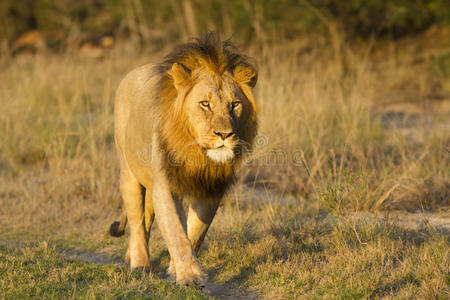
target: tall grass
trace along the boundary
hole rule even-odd
[[[284,47],[265,51],[259,58],[261,70],[258,92],[261,108],[261,133],[267,136],[268,143],[261,151],[270,156],[272,151],[281,150],[287,159],[280,165],[273,161],[266,166],[256,160],[256,167],[262,179],[274,183],[278,190],[293,193],[308,200],[319,200],[328,206],[357,210],[378,210],[388,208],[419,210],[424,208],[431,209],[437,204],[448,205],[449,159],[447,150],[449,138],[448,122],[443,119],[449,103],[436,103],[440,112],[422,108],[434,104],[418,95],[413,100],[421,112],[411,112],[405,104],[399,115],[394,114],[394,120],[389,120],[389,102],[386,109],[380,103],[392,93],[420,93],[416,88],[401,91],[401,86],[409,80],[408,76],[402,79],[397,76],[407,73],[409,66],[397,61],[394,66],[378,67],[379,61],[366,58],[371,54],[364,51],[359,56],[346,47],[342,56],[331,53],[315,51],[305,55],[298,55],[295,50],[286,55]],[[417,82],[423,81],[423,89],[430,89],[429,74],[423,69],[414,75]],[[395,75],[397,83],[389,87],[390,81]],[[397,60],[395,56],[387,59]]]
[[[389,96],[389,91],[412,94],[414,90],[401,91],[401,86],[409,80],[408,66],[401,63],[394,55],[385,59],[394,63],[380,67],[380,62],[370,58],[370,49],[357,54],[345,47],[341,56],[327,50],[315,49],[301,54],[297,43],[290,46],[264,46],[247,49],[255,57],[260,73],[256,93],[260,109],[260,132],[252,159],[248,159],[241,172],[241,184],[254,188],[264,186],[323,206],[334,211],[349,211],[395,209],[420,210],[448,207],[450,166],[447,147],[450,139],[446,114],[449,108],[447,101],[435,103],[417,97],[414,104],[421,109],[410,114],[407,106],[393,120],[380,103]],[[43,230],[50,218],[57,219],[63,209],[68,215],[64,221],[54,221],[60,225],[69,222],[75,223],[88,215],[93,219],[113,213],[120,202],[117,185],[118,171],[113,142],[113,92],[121,77],[135,66],[159,60],[164,53],[151,53],[130,56],[119,47],[103,59],[93,59],[71,54],[52,54],[24,55],[10,61],[0,73],[2,108],[0,119],[0,159],[3,195],[0,215],[29,221],[28,225]],[[417,82],[422,82],[422,90],[427,89],[431,78],[426,65],[415,77]]]

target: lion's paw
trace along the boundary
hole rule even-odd
[[[196,261],[191,261],[193,262],[189,263],[180,270],[177,271],[176,281],[178,285],[184,286],[188,286],[200,288],[200,289],[204,287],[207,281],[208,277],[207,273],[203,269],[200,264]]]
[[[169,265],[168,270],[167,268],[167,273],[169,277],[169,279],[175,281],[176,279],[176,270],[174,261],[171,258]]]
[[[146,273],[151,274],[155,273],[152,267],[150,266],[137,266],[139,267],[135,267],[131,269],[133,273]]]

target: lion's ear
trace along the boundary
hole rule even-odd
[[[244,84],[249,86],[253,88],[256,84],[257,82],[258,76],[257,72],[255,68],[249,64],[239,64],[241,65],[237,65],[233,71],[233,75],[235,79],[238,84]]]
[[[173,80],[175,88],[178,90],[181,88],[183,88],[187,87],[191,84],[192,80],[191,74],[191,70],[184,65],[184,64],[175,62],[167,73]]]

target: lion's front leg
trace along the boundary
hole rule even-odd
[[[209,199],[202,201],[193,198],[189,198],[189,210],[188,214],[187,227],[188,237],[195,252],[198,257],[200,247],[205,237],[209,227],[214,217],[221,199]],[[168,272],[171,277],[175,277],[176,275],[174,262],[171,260],[169,265]],[[180,201],[178,206],[182,208],[181,201]]]
[[[187,224],[188,232],[188,236],[195,251],[197,255],[201,245],[205,237],[209,227],[215,215],[221,199],[217,198],[218,199],[191,199],[189,206],[188,219]]]
[[[204,286],[207,276],[197,259],[196,255],[188,238],[182,220],[180,206],[172,196],[167,181],[164,174],[160,174],[155,178],[153,192],[153,204],[158,224],[168,248],[171,257],[172,265],[171,270],[175,269],[176,279],[177,283],[184,285]]]

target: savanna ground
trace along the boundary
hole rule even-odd
[[[108,225],[120,215],[121,200],[118,189],[118,168],[113,139],[113,94],[121,78],[131,69],[148,62],[156,62],[174,46],[135,48],[123,43],[94,55],[71,49],[58,53],[47,50],[2,58],[0,72],[0,298],[231,298],[379,299],[384,298],[448,299],[450,279],[449,235],[450,231],[450,52],[449,29],[432,29],[415,38],[348,45],[339,35],[331,35],[329,46],[319,46],[314,39],[288,41],[278,45],[262,41],[243,47],[255,60],[259,70],[259,79],[255,93],[260,107],[260,132],[253,152],[240,171],[238,183],[223,202],[202,247],[200,259],[211,281],[203,291],[177,286],[166,279],[169,256],[157,227],[153,229],[150,247],[153,274],[131,273],[122,262],[128,239],[108,237]]]

